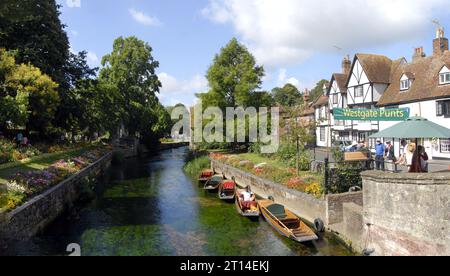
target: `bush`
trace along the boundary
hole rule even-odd
[[[121,152],[115,151],[117,152],[114,152],[112,157],[112,161],[111,161],[113,165],[120,165],[124,162],[125,158],[124,154]]]
[[[201,156],[187,162],[184,167],[184,171],[188,174],[192,176],[196,176],[199,175],[202,170],[208,169],[212,166],[211,165],[210,159],[206,156]]]

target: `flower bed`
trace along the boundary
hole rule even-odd
[[[59,160],[46,169],[39,171],[34,171],[20,172],[10,178],[6,186],[8,190],[5,192],[0,192],[0,209],[11,210],[22,204],[25,199],[29,198],[41,193],[51,187],[59,183],[90,165],[106,154],[111,149],[107,148],[96,148],[98,149],[91,150],[77,157],[71,158],[67,160]]]
[[[302,172],[298,176],[295,168],[279,168],[267,163],[255,164],[250,161],[245,159],[238,155],[229,155],[217,153],[210,154],[210,158],[232,166],[253,174],[265,179],[267,179],[277,183],[281,183],[289,188],[310,194],[318,198],[323,197],[323,190],[322,185],[323,181],[321,175],[316,174],[309,172]]]

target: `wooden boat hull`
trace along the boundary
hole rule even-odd
[[[205,184],[208,181],[214,176],[214,172],[211,170],[205,170],[207,171],[203,171],[200,175],[198,179],[198,180],[201,184]]]
[[[236,198],[235,204],[238,212],[241,216],[251,218],[259,218],[261,214],[259,210],[259,206],[257,211],[247,212],[245,212],[243,211],[239,201],[240,200]]]
[[[261,213],[265,219],[279,234],[297,242],[302,243],[316,240],[319,238],[312,229],[307,226],[304,222],[290,211],[286,209],[286,218],[282,220],[277,218],[266,208],[275,203],[270,200],[264,200],[259,202]],[[299,226],[294,228],[290,228],[282,221],[294,220],[299,219]]]
[[[236,193],[236,198],[235,203],[237,210],[240,215],[244,217],[255,218],[259,218],[261,214],[258,202],[256,202],[258,209],[255,211],[247,212],[243,211],[243,207],[240,199],[239,198],[239,191],[241,190],[237,190]]]
[[[223,177],[217,175],[212,177],[207,181],[206,182],[204,186],[204,190],[209,191],[214,191],[218,190],[223,181]]]
[[[219,187],[218,191],[218,195],[221,200],[227,201],[231,201],[235,199],[235,194],[236,186],[234,186],[234,189],[232,190],[225,190],[224,187],[224,183],[227,181],[223,182],[222,183]],[[233,184],[235,185],[235,183]]]

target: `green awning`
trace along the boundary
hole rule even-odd
[[[405,139],[426,138],[434,138],[445,139],[450,138],[450,129],[444,127],[421,117],[412,117],[406,121],[398,124],[394,126],[370,136],[370,138],[396,138],[400,139],[405,138]]]

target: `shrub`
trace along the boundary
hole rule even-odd
[[[184,171],[188,174],[192,176],[196,176],[200,174],[201,170],[208,169],[212,166],[211,165],[210,159],[206,156],[201,156],[186,163],[184,167]]]

